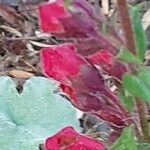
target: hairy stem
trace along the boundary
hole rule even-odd
[[[118,10],[120,17],[120,21],[121,19],[123,34],[124,32],[126,46],[128,49],[129,50],[134,54],[136,53],[135,49],[135,45],[134,41],[132,28],[129,16],[128,9],[127,5],[126,0],[117,0]]]
[[[125,38],[126,46],[128,49],[128,50],[134,54],[136,53],[134,38],[131,24],[127,5],[126,0],[117,0],[118,10],[120,16],[121,24],[122,22],[122,27]],[[150,138],[149,131],[150,131],[148,122],[147,117],[147,108],[145,107],[145,103],[143,101],[139,100],[136,101],[139,116],[140,120],[140,121],[143,137],[145,140],[149,140]],[[132,68],[131,69],[132,71]]]
[[[144,137],[145,140],[150,140],[150,132],[149,127],[147,113],[148,115],[147,111],[145,103],[144,103],[140,100],[137,99],[137,103],[135,104],[137,104],[138,112],[140,118],[140,122]]]

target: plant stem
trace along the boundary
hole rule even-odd
[[[120,17],[122,25],[123,32],[125,37],[126,46],[130,52],[133,52],[131,53],[136,54],[135,44],[134,39],[132,28],[129,16],[128,9],[127,5],[126,0],[117,0],[118,10]],[[144,140],[149,140],[150,138],[149,131],[150,131],[148,122],[147,117],[147,108],[145,107],[145,103],[141,100],[137,100],[136,102],[139,116],[140,120],[141,127]],[[131,68],[130,68],[131,70],[133,69]]]
[[[143,101],[137,99],[136,104],[137,104],[138,112],[140,118],[140,122],[143,134],[145,140],[150,140],[150,132],[149,127],[147,114],[148,114],[146,110],[147,110],[146,107],[145,103],[141,102]]]
[[[129,16],[128,9],[127,5],[126,0],[117,0],[118,10],[120,17],[120,21],[121,19],[123,34],[124,32],[126,46],[128,49],[129,50],[134,54],[136,53],[135,49],[135,45],[134,41],[132,28]]]

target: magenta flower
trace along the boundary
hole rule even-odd
[[[49,48],[43,48],[41,51],[41,58],[42,62],[43,70],[46,76],[51,77],[57,80],[61,83],[60,86],[62,88],[63,92],[67,94],[70,98],[70,100],[74,106],[83,111],[90,112],[91,112],[101,117],[102,119],[115,123],[115,124],[124,126],[127,123],[123,121],[127,116],[126,112],[120,104],[119,100],[116,97],[109,89],[105,84],[102,77],[97,69],[82,56],[76,53],[76,49],[73,44],[67,43],[64,44],[56,45]],[[111,63],[111,59],[107,53],[103,53],[102,56],[104,55],[106,57],[101,58],[101,55],[98,55],[102,61],[109,63]]]
[[[105,150],[105,146],[104,148],[103,144],[96,140],[84,135],[78,133],[71,127],[66,127],[60,131],[55,135],[51,137],[48,138],[45,143],[45,149],[48,150]]]

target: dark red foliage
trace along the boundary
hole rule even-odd
[[[75,51],[76,51],[75,47],[71,43],[67,43],[65,44],[64,44],[53,46],[49,48],[43,48],[41,52],[41,57],[43,69],[45,73],[45,75],[52,77],[53,77],[57,80],[64,84],[69,85],[70,85],[70,80],[69,82],[68,76],[72,76],[78,74],[80,66],[85,63],[83,59],[81,59]]]
[[[93,34],[93,35],[96,34],[96,27],[97,29],[95,18],[96,20],[96,16],[94,14],[93,9],[88,3],[88,2],[81,0],[82,1],[77,0],[73,0],[70,7],[73,7],[71,8],[65,8],[65,4],[64,4],[63,0],[56,0],[56,2],[50,3],[46,3],[42,5],[41,5],[40,9],[41,29],[46,32],[53,33],[60,33],[58,34],[65,33],[66,38],[67,37],[87,37],[88,35],[88,33]],[[86,27],[85,25],[86,23]]]
[[[105,50],[101,49],[96,53],[94,53],[94,54],[89,56],[90,60],[92,60],[93,63],[99,65],[106,67],[107,69],[110,68],[110,67],[113,63],[113,55],[111,53],[104,49]]]
[[[65,30],[62,24],[59,20],[58,18],[61,17],[65,17],[69,16],[68,12],[67,11],[64,7],[63,1],[59,0],[57,2],[58,3],[46,3],[42,5],[41,4],[40,11],[40,15],[39,13],[40,17],[41,28],[44,32],[57,33],[64,33],[65,31]]]
[[[107,121],[112,122],[118,125],[122,125],[122,126],[126,124],[123,120],[127,117],[127,114],[123,108],[119,103],[119,101],[114,94],[110,91],[108,87],[104,84],[102,76],[101,77],[98,71],[94,66],[90,64],[86,64],[81,66],[80,73],[77,75],[73,77],[70,77],[71,83],[72,83],[71,87],[75,93],[76,99],[75,103],[73,103],[76,107],[84,111],[91,112],[97,115],[103,119]]]
[[[100,49],[100,50],[92,55],[90,55],[88,56],[89,60],[93,61],[91,62],[97,65],[102,67],[103,69],[104,70],[110,75],[115,77],[116,78],[120,80],[121,79],[123,74],[126,72],[127,72],[127,66],[124,65],[119,62],[114,57],[114,55],[111,55],[113,54],[104,49]]]
[[[45,146],[45,150],[105,150],[105,147],[99,142],[89,137],[78,133],[71,127],[66,127],[60,131],[55,135],[51,137],[49,137],[46,141]]]
[[[117,130],[120,135],[121,129],[129,124],[130,120],[128,114],[124,108],[120,103],[120,101],[117,96],[113,93],[105,83],[102,76],[97,68],[98,65],[102,70],[109,75],[114,76],[116,79],[121,80],[123,74],[127,71],[127,67],[123,64],[122,64],[115,58],[115,54],[118,53],[118,49],[112,45],[108,38],[106,38],[104,34],[100,32],[99,27],[99,23],[101,18],[98,18],[95,12],[93,7],[85,0],[72,0],[70,5],[66,7],[63,0],[56,0],[55,2],[42,4],[39,9],[40,20],[40,24],[41,28],[44,32],[52,33],[56,36],[61,37],[65,39],[73,42],[73,44],[67,43],[48,47],[41,50],[41,55],[42,65],[43,71],[46,76],[54,78],[60,82],[60,86],[64,93],[68,95],[72,104],[79,109],[85,112],[92,113],[109,122],[113,128],[113,129]],[[112,28],[114,38],[118,40],[117,47],[122,41]],[[110,141],[116,140],[116,133],[114,132],[112,137],[110,137]]]
[[[103,119],[114,123],[118,125],[122,125],[122,126],[126,124],[123,120],[127,117],[127,115],[125,111],[121,105],[120,105],[119,101],[116,97],[109,89],[105,84],[102,77],[97,69],[90,63],[84,58],[76,53],[76,49],[75,48],[72,44],[68,43],[59,45],[49,48],[45,48],[41,50],[41,51],[43,70],[46,75],[55,79],[61,82],[61,87],[65,93],[69,95],[71,99],[72,104],[78,108],[82,110],[87,112],[91,112],[97,115]],[[109,64],[111,64],[111,60],[108,54],[107,53],[103,53],[102,55],[102,59],[106,64],[105,60]]]
[[[86,39],[90,38],[94,39],[90,43],[92,49],[92,45],[97,45],[97,42],[99,42],[102,48],[105,48],[115,54],[117,50],[109,41],[99,30],[99,23],[100,19],[97,16],[93,7],[85,0],[73,0],[71,1],[71,5],[66,8],[63,0],[57,0],[54,2],[50,3],[45,3],[40,6],[39,11],[40,21],[40,25],[41,29],[45,32],[52,33],[56,33],[57,36],[67,38],[74,38],[75,41],[81,38],[86,40]]]
[[[101,47],[99,40],[97,40],[93,38],[89,37],[90,38],[80,38],[75,40],[74,43],[77,49],[77,52],[82,55],[85,56],[91,55],[95,53],[101,49],[102,49],[102,45]]]

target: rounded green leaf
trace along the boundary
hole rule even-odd
[[[64,127],[70,125],[78,128],[78,122],[75,116],[76,112],[75,110],[69,102],[57,94],[55,94],[58,87],[55,81],[51,80],[41,77],[34,77],[26,81],[24,85],[23,92],[20,94],[17,92],[15,83],[8,77],[0,77],[0,149],[5,150],[37,150],[40,143],[44,142],[45,139],[59,130]]]

